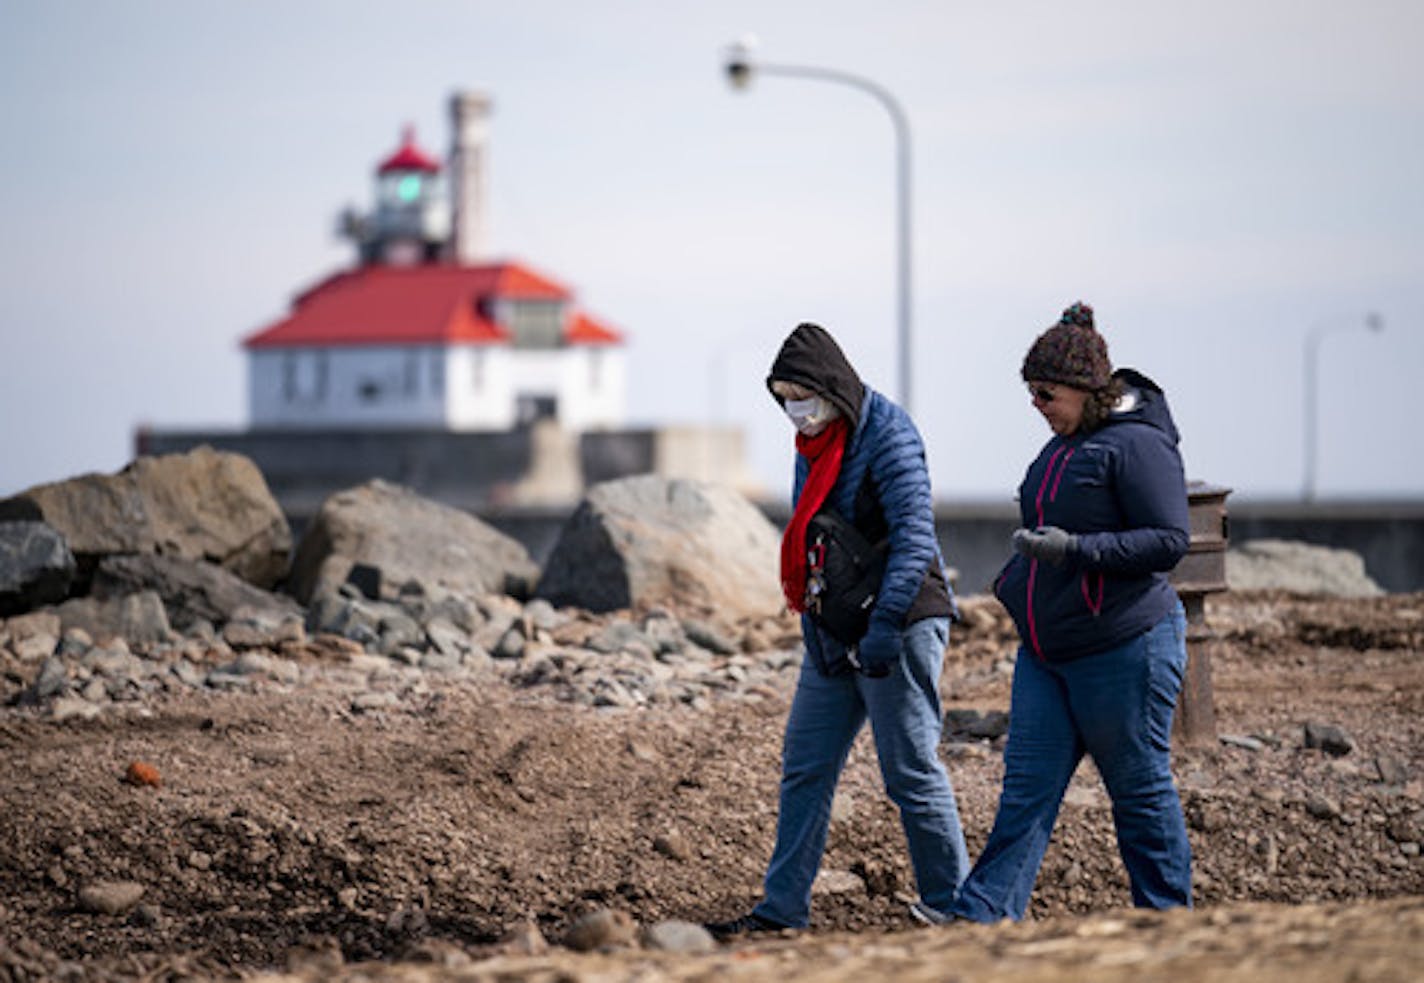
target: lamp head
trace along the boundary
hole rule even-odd
[[[730,85],[736,89],[744,89],[749,87],[754,70],[753,53],[757,41],[754,35],[747,35],[728,47],[726,53],[725,69]]]

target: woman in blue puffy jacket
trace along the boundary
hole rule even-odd
[[[1167,577],[1189,546],[1188,504],[1177,433],[1163,391],[1148,378],[1128,368],[1113,372],[1090,306],[1079,303],[1034,341],[1021,368],[1032,402],[1055,434],[1037,455],[1018,491],[1022,526],[1012,537],[1016,553],[995,581],[994,592],[1012,616],[1021,639],[1013,682],[1003,788],[993,831],[951,910],[954,916],[981,922],[1023,917],[1066,788],[1083,755],[1091,755],[1111,798],[1118,843],[1137,907],[1191,906],[1191,852],[1170,765],[1171,722],[1186,665],[1185,613]]]
[[[825,846],[834,792],[851,746],[866,722],[870,723],[886,791],[898,806],[920,895],[909,912],[921,921],[941,921],[969,867],[954,791],[937,751],[941,732],[939,682],[954,606],[935,533],[930,482],[921,436],[905,410],[863,383],[833,338],[820,326],[803,322],[784,341],[767,378],[768,387],[797,430],[793,511],[781,544],[781,582],[788,607],[801,613],[805,655],[785,731],[776,844],[764,879],[764,897],[749,914],[706,926],[718,938],[807,926],[810,912],[811,890]],[[808,566],[808,523],[817,513],[832,510],[871,540],[888,542],[885,567],[864,634],[850,646],[832,636],[815,613]]]

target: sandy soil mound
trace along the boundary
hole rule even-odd
[[[0,709],[0,750],[8,767],[0,800],[0,980],[233,978],[292,970],[291,979],[863,979],[895,973],[906,979],[1257,979],[1408,979],[1420,963],[1424,882],[1424,594],[1337,601],[1258,592],[1210,600],[1219,744],[1179,749],[1174,761],[1197,860],[1196,913],[1133,913],[1114,845],[1108,804],[1089,765],[1074,778],[1026,925],[914,930],[905,913],[913,891],[896,814],[884,797],[867,737],[854,749],[837,803],[811,932],[693,957],[631,948],[583,956],[558,946],[578,918],[601,909],[623,911],[635,927],[737,914],[753,903],[773,835],[780,734],[795,672],[790,664],[749,678],[724,656],[715,699],[639,709],[572,702],[567,687],[521,685],[502,675],[432,678],[376,701],[353,701],[340,669],[235,689],[160,690],[92,717],[56,720],[35,708]],[[986,598],[969,598],[966,624],[953,638],[943,689],[950,710],[1006,710],[1013,639],[1007,621]],[[973,854],[984,843],[1002,769],[995,742],[971,739],[944,745]]]

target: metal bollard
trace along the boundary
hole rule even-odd
[[[1217,737],[1211,673],[1211,653],[1217,638],[1206,622],[1204,604],[1206,594],[1227,590],[1225,558],[1230,535],[1225,501],[1230,489],[1198,481],[1188,482],[1190,550],[1169,577],[1181,600],[1186,613],[1188,662],[1174,718],[1173,734],[1188,744],[1215,743]]]

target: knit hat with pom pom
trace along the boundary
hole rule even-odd
[[[1059,322],[1042,333],[1034,342],[1024,359],[1021,373],[1024,380],[1058,383],[1089,391],[1105,388],[1111,381],[1112,371],[1105,340],[1095,329],[1092,307],[1078,301],[1064,311]]]

